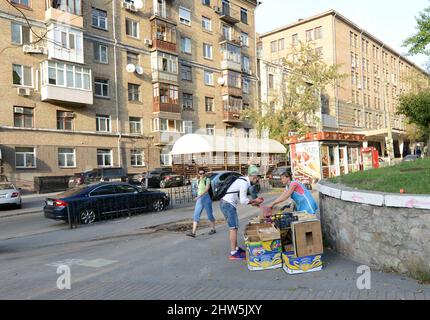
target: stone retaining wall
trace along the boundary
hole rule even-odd
[[[377,269],[388,270],[414,275],[419,274],[430,275],[430,209],[430,197],[407,195],[397,195],[363,191],[332,184],[325,182],[320,182],[318,189],[320,194],[321,221],[325,241],[334,249],[340,253],[356,261],[370,266]]]

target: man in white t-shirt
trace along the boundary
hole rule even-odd
[[[220,208],[225,218],[230,229],[230,242],[231,248],[229,260],[241,260],[245,259],[245,250],[237,246],[237,233],[239,226],[239,222],[237,212],[237,207],[239,203],[243,205],[250,205],[257,206],[263,202],[264,200],[260,198],[254,200],[250,200],[247,195],[249,189],[251,185],[255,185],[259,180],[259,173],[258,168],[254,167],[248,171],[248,176],[239,178],[229,187],[225,196],[220,200]]]

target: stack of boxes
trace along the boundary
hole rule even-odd
[[[246,254],[248,269],[253,271],[282,268],[289,274],[295,274],[322,270],[322,256],[323,250],[321,226],[320,222],[314,215],[298,212],[284,213],[273,217],[272,221],[276,221],[283,214],[288,214],[290,223],[286,226],[278,223],[268,222],[267,217],[254,219],[246,226],[245,233]],[[291,214],[295,219],[291,220]]]

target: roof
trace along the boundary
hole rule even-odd
[[[239,137],[213,136],[209,135],[187,134],[177,140],[173,146],[171,154],[173,155],[196,154],[211,152],[223,152],[258,153],[281,154],[285,154],[287,150],[280,142],[270,139],[245,138]]]
[[[363,29],[353,22],[335,10],[334,9],[309,17],[305,19],[300,19],[295,22],[267,32],[259,34],[259,37],[262,38],[279,32],[284,31],[296,26],[331,15],[341,20],[364,35],[392,53],[401,58],[408,63],[418,69],[423,73],[428,76],[428,73],[421,67],[417,65],[411,61],[403,55],[399,53],[391,47],[387,45],[383,42],[367,31]]]

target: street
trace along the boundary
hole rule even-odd
[[[370,299],[424,299],[430,297],[430,286],[417,284],[414,280],[398,275],[372,271],[372,290],[358,290],[356,285],[358,264],[326,250],[324,258],[324,271],[298,275],[288,275],[281,269],[256,272],[249,272],[244,261],[229,261],[227,257],[228,251],[227,228],[225,224],[219,224],[216,235],[208,236],[208,229],[198,230],[198,236],[194,239],[186,237],[183,232],[166,231],[151,227],[173,222],[188,221],[192,216],[192,207],[184,207],[163,212],[103,222],[70,230],[66,224],[48,220],[40,213],[0,219],[0,257],[2,267],[0,271],[0,299],[351,299],[355,298]],[[69,265],[71,272],[71,290],[57,290],[58,265]],[[243,246],[243,229],[248,220],[259,213],[259,209],[241,206],[239,240]],[[217,220],[223,219],[215,202],[214,207]],[[275,194],[264,194],[268,202],[274,198]]]

